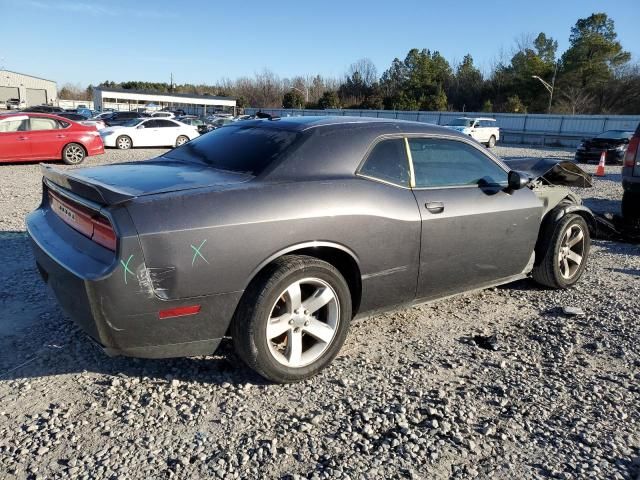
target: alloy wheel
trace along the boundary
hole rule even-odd
[[[281,364],[293,368],[298,368],[311,364],[322,356],[335,338],[340,317],[340,304],[335,291],[327,282],[318,278],[305,278],[291,284],[282,292],[273,306],[266,327],[266,336],[269,350],[274,359]]]
[[[65,151],[65,156],[66,160],[70,163],[77,163],[81,162],[84,158],[84,151],[81,146],[75,145],[69,145]]]
[[[558,263],[562,277],[566,279],[571,279],[579,270],[583,260],[585,245],[585,236],[581,226],[574,224],[568,227],[563,236],[560,248],[558,254]]]

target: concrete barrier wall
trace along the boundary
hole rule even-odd
[[[609,129],[635,130],[640,122],[640,115],[572,115],[518,114],[471,112],[394,111],[390,110],[353,110],[333,109],[323,110],[301,109],[266,109],[246,108],[245,113],[254,114],[259,110],[282,117],[318,115],[323,116],[355,116],[398,119],[416,121],[440,125],[447,125],[454,119],[462,116],[494,118],[501,130],[502,142],[507,143],[515,143],[557,146],[576,146],[582,137],[592,137]]]

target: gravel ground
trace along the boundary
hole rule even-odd
[[[156,361],[105,357],[67,320],[35,272],[24,233],[24,215],[38,204],[41,189],[37,165],[3,165],[0,180],[0,238],[4,260],[0,282],[0,300],[4,314],[0,323],[0,473],[1,478],[483,478],[499,479],[560,478],[640,479],[640,247],[596,239],[584,278],[575,289],[561,292],[541,289],[530,280],[355,322],[341,354],[330,368],[311,380],[293,385],[269,385],[238,363],[228,341],[211,357]],[[580,191],[588,205],[598,211],[618,212],[621,193],[619,167],[607,167],[607,177],[597,180],[594,188]],[[569,150],[498,147],[497,153],[506,158],[533,156],[571,157]],[[111,151],[88,164],[147,158],[160,153],[160,149],[127,152]],[[585,316],[565,316],[563,306],[581,307]]]

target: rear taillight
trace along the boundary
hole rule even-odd
[[[640,136],[634,135],[630,140],[626,153],[624,161],[624,167],[634,167],[635,165],[637,154],[639,149],[640,141]]]
[[[111,225],[105,217],[97,216],[92,218],[93,228],[93,234],[91,237],[95,242],[113,251],[116,249],[116,235]]]
[[[53,192],[49,191],[49,203],[54,213],[75,230],[91,239],[100,245],[113,251],[116,251],[116,234],[108,219],[102,215],[74,202],[60,196]]]

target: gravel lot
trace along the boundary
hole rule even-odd
[[[211,357],[155,361],[105,357],[67,320],[36,274],[24,232],[24,217],[40,200],[40,178],[38,165],[0,165],[0,239],[4,261],[0,278],[0,463],[1,478],[400,478],[486,478],[497,479],[562,478],[640,479],[640,249],[637,245],[595,240],[590,263],[580,285],[566,292],[543,290],[530,280],[355,322],[341,354],[332,366],[315,378],[297,385],[270,385],[239,364],[228,341]],[[621,193],[619,167],[607,167],[607,176],[581,193],[588,206],[599,211],[618,212]],[[533,156],[571,158],[570,150],[499,147],[495,151],[505,158]],[[136,150],[129,152],[112,151],[88,161],[87,165],[150,158],[163,150]],[[561,313],[564,306],[581,307],[586,315],[572,318]]]

